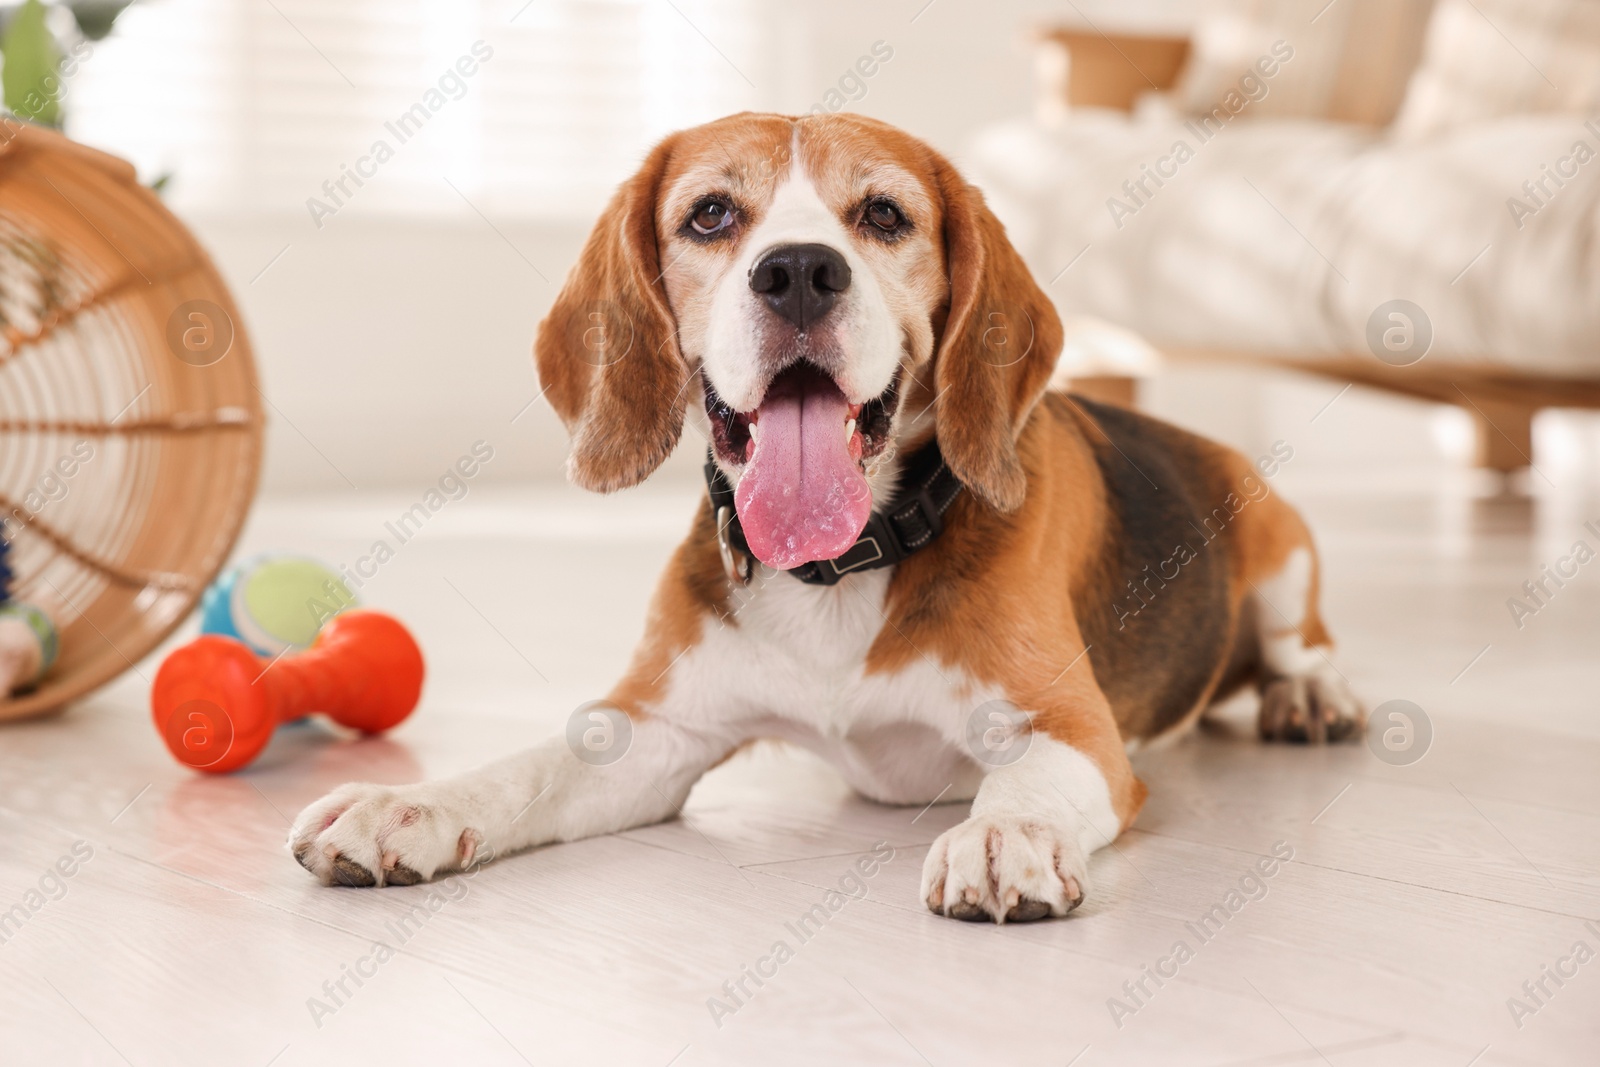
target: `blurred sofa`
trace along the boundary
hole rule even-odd
[[[1531,462],[1530,419],[1542,406],[1600,407],[1600,3],[1570,0],[1339,0],[1324,6],[1282,0],[1234,0],[1207,5],[1186,35],[1114,34],[1086,25],[1045,28],[1038,36],[1040,100],[1035,114],[992,127],[977,140],[965,163],[1064,314],[1102,317],[1140,333],[1174,360],[1225,360],[1285,367],[1461,406],[1479,427],[1479,463],[1506,472]]]

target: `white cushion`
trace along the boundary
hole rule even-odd
[[[1181,120],[1091,115],[1051,132],[1020,121],[989,130],[964,161],[1063,315],[1095,315],[1140,332],[1159,345],[1228,348],[1291,356],[1367,353],[1366,324],[1378,305],[1397,297],[1414,301],[1431,317],[1435,338],[1428,360],[1495,364],[1554,374],[1600,375],[1600,158],[1578,166],[1569,153],[1579,139],[1600,151],[1600,122],[1591,131],[1567,117],[1532,117],[1481,124],[1418,142],[1386,141],[1358,127],[1291,121],[1236,122],[1203,144]],[[1523,181],[1542,176],[1541,162],[1577,172],[1536,207],[1521,189]],[[1136,200],[1121,189],[1165,157],[1178,173]],[[1171,148],[1181,140],[1195,153],[1181,166],[1170,162]],[[1507,203],[1515,193],[1524,207],[1515,218]]]
[[[1439,0],[1428,28],[1423,60],[1413,77],[1395,127],[1399,136],[1418,137],[1486,119],[1521,113],[1591,114],[1600,109],[1600,4],[1592,0]]]
[[[1209,112],[1246,78],[1245,91],[1266,92],[1246,110],[1250,118],[1324,118],[1385,126],[1392,120],[1406,92],[1408,78],[1417,64],[1433,0],[1257,0],[1211,0],[1204,4],[1191,32],[1192,52],[1172,97],[1175,108],[1193,114]],[[1275,49],[1278,58],[1291,53],[1277,74],[1265,79],[1251,73],[1263,57],[1272,57]]]

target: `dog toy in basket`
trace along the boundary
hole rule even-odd
[[[56,627],[41,608],[10,599],[11,572],[6,560],[10,546],[4,539],[4,527],[0,524],[0,701],[9,696],[12,692],[30,688],[44,676],[56,659],[58,643]]]
[[[387,730],[408,718],[419,700],[424,676],[424,661],[415,640],[400,622],[380,612],[358,609],[345,612],[325,623],[308,650],[271,659],[259,657],[237,639],[215,634],[204,635],[170,654],[160,668],[150,694],[154,725],[179,762],[208,773],[226,773],[247,765],[265,748],[277,726],[313,712],[322,712],[339,724],[373,734]]]

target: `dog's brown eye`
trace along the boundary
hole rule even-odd
[[[879,200],[868,204],[865,214],[866,221],[876,228],[886,233],[892,233],[900,229],[904,223],[904,219],[898,208],[893,204],[887,201]]]
[[[699,205],[690,220],[691,225],[696,232],[703,235],[710,235],[723,229],[732,222],[733,216],[730,206],[725,202],[718,200],[710,200]]]

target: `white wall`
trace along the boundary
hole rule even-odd
[[[533,332],[585,237],[579,221],[568,227],[501,225],[498,233],[479,218],[448,220],[341,218],[315,232],[303,216],[291,219],[195,220],[197,229],[233,288],[254,347],[268,409],[267,489],[398,486],[432,480],[478,438],[494,444],[497,457],[484,472],[486,479],[559,475],[566,439],[549,406],[540,401],[512,420],[538,392],[531,354]]]

